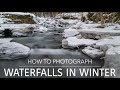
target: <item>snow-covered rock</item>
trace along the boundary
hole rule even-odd
[[[83,14],[79,13],[62,13],[60,14],[59,14],[55,17],[59,19],[61,18],[66,19],[81,19],[81,15]]]
[[[84,46],[89,46],[94,44],[98,41],[90,39],[85,39],[81,38],[83,39],[79,39],[76,37],[71,37],[67,38],[66,40],[64,40],[63,44],[64,42],[63,46],[73,47]],[[68,45],[65,45],[66,44]]]
[[[27,57],[30,53],[30,48],[27,47],[21,44],[14,42],[6,42],[8,43],[4,43],[0,45],[0,59],[6,59],[11,60],[16,59],[23,58]]]
[[[102,39],[101,39],[94,45],[101,47],[107,45],[116,46],[120,46],[120,36],[112,36]]]
[[[6,24],[4,23],[9,24],[13,24],[15,23],[11,20],[13,19],[6,18],[5,16],[14,15],[25,16],[28,15],[26,16],[31,16],[34,22],[35,20],[35,23],[38,23],[37,17],[33,14],[32,13],[20,12],[0,12],[0,24]],[[15,21],[20,21],[20,19],[16,19]]]
[[[48,28],[44,27],[40,25],[36,25],[35,29],[34,27],[34,32],[44,32],[48,31]]]
[[[85,47],[82,51],[83,53],[91,57],[92,58],[99,58],[103,56],[104,56],[104,52],[99,49],[98,49],[88,46],[89,47]]]
[[[34,28],[35,30],[35,25],[31,24],[2,24],[0,28],[1,33],[2,32],[7,29],[11,30],[12,31],[12,35],[16,37],[28,36],[33,33]]]
[[[120,34],[120,25],[116,24],[110,25],[111,24],[106,24],[104,28],[99,28],[97,27],[101,25],[96,23],[92,24],[87,24],[83,22],[79,21],[78,22],[71,26],[69,29],[75,29],[81,34],[83,38],[90,39],[100,39],[111,36],[119,36]]]
[[[79,34],[79,31],[76,29],[65,29],[63,35],[65,38],[70,37],[72,37]]]
[[[10,42],[13,38],[1,38],[0,41],[0,45],[4,43]]]
[[[82,29],[81,25],[82,27],[82,24],[80,20],[79,22],[71,27],[73,29]]]
[[[38,17],[38,20],[39,24],[47,28],[65,28],[69,26],[69,25],[75,23],[73,22],[72,22],[61,19],[48,18]]]
[[[110,46],[108,50],[106,52],[105,57],[104,61],[105,60],[104,68],[114,68],[115,70],[115,75],[117,76],[113,77],[109,77],[112,78],[120,78],[120,46],[115,47],[111,46]]]
[[[26,37],[27,35],[27,34],[20,32],[13,32],[12,36],[15,37]]]

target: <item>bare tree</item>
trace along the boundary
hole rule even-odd
[[[102,13],[101,11],[100,16],[101,22],[101,26],[103,26],[105,22],[104,21],[103,11]]]

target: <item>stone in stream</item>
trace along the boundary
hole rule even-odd
[[[102,50],[98,49],[88,46],[89,47],[85,47],[82,51],[83,53],[91,57],[92,58],[99,58],[104,56],[104,52]]]
[[[30,53],[30,48],[27,47],[21,44],[14,42],[6,42],[8,43],[4,43],[0,45],[0,59],[4,59],[11,60],[16,59],[23,58],[27,57]]]

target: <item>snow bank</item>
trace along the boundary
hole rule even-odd
[[[0,41],[0,45],[4,43],[10,42],[13,38],[1,38]]]
[[[107,45],[116,46],[120,46],[120,36],[111,36],[106,38],[105,38],[98,41],[95,45],[99,47]]]
[[[79,31],[75,29],[65,29],[63,35],[65,38],[70,37],[72,37],[79,34]]]
[[[83,46],[86,45],[84,46],[92,45],[96,43],[96,40],[88,39],[79,39],[76,37],[70,37],[66,39],[68,43],[68,46],[73,47]]]
[[[33,24],[1,24],[0,27],[1,25],[0,30],[5,29],[9,29],[7,28],[12,29],[23,29],[30,26],[35,25]]]
[[[83,53],[91,57],[92,58],[99,58],[104,56],[104,52],[98,49],[90,47],[90,46],[86,47],[82,50]]]
[[[14,42],[6,42],[8,43],[4,43],[0,45],[0,59],[10,59],[11,60],[16,59],[23,58],[27,57],[30,53],[30,48],[27,47],[21,44]]]
[[[69,28],[75,29],[80,33],[83,38],[90,39],[100,39],[111,36],[119,36],[120,34],[120,25],[116,24],[110,25],[111,24],[107,24],[106,23],[105,28],[96,28],[101,25],[99,24],[86,24],[82,22],[78,22],[78,23],[74,25],[71,27]]]
[[[1,34],[5,29],[9,29],[12,30],[13,36],[17,37],[21,37],[28,36],[31,34],[31,36],[34,31],[37,32],[46,32],[48,29],[47,28],[42,26],[38,24],[2,24],[0,28]]]
[[[12,36],[15,37],[24,37],[29,36],[27,34],[20,32],[13,32]]]

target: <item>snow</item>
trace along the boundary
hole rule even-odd
[[[12,36],[15,37],[23,37],[27,36],[27,34],[20,32],[13,32]]]
[[[116,72],[115,73],[116,76],[114,77],[110,77],[113,78],[120,78],[120,72],[119,74],[120,69],[119,65],[120,67],[120,46],[115,46],[117,47],[110,46],[112,47],[108,47],[110,48],[106,51],[105,60],[104,68],[114,68]]]
[[[21,12],[0,12],[0,15],[9,14],[22,15],[29,15],[35,17],[37,17],[35,15],[31,13]]]
[[[112,36],[105,38],[98,41],[95,45],[98,46],[103,46],[107,45],[116,46],[120,46],[120,36]]]
[[[34,27],[34,32],[44,32],[48,31],[48,28],[44,27],[40,25],[36,25],[35,29]]]
[[[46,18],[39,18],[39,20],[38,20],[40,25],[41,25],[47,28],[65,28],[69,26],[70,24],[70,23],[62,19],[58,19]]]
[[[82,27],[82,24],[80,20],[79,22],[71,27],[73,29],[82,29],[81,25]]]
[[[61,18],[74,19],[80,19],[82,14],[80,13],[63,13],[59,14],[55,17],[60,19]]]
[[[98,49],[90,47],[90,46],[86,47],[82,50],[83,53],[91,57],[92,58],[98,58],[99,56],[99,58],[103,56],[104,56],[104,52]]]
[[[4,43],[10,42],[13,38],[0,38],[0,45]]]
[[[70,37],[66,39],[68,43],[68,46],[75,47],[81,46],[84,45],[86,46],[95,44],[97,41],[96,40],[88,39],[79,39],[76,37]]]
[[[65,29],[63,35],[63,36],[67,38],[68,37],[72,37],[79,34],[79,31],[75,29]]]
[[[111,46],[111,48],[110,46],[106,52],[106,55],[120,55],[120,46],[116,46],[116,47]]]
[[[0,24],[3,24],[7,22],[9,24],[9,23],[12,24],[14,22],[8,22],[9,21],[13,21],[11,19],[5,18],[4,14],[5,15],[28,15],[32,16],[34,21],[37,23],[38,22],[37,18],[34,14],[30,13],[20,12],[0,12]]]
[[[17,30],[21,29],[25,29],[27,27],[32,26],[32,24],[1,24],[0,27],[1,25],[0,30],[11,29],[19,29]]]
[[[8,43],[4,43],[0,45],[0,59],[6,59],[10,60],[15,59],[23,58],[27,57],[30,53],[30,48],[27,47],[21,44],[14,42],[6,42]]]

